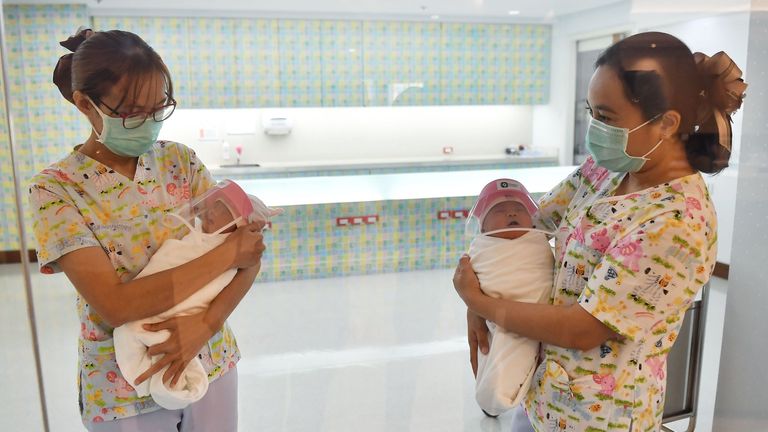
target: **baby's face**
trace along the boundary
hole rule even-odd
[[[493,206],[489,211],[483,220],[482,231],[484,233],[492,231],[510,228],[532,228],[533,226],[531,217],[523,204],[515,201],[504,201]],[[510,231],[501,233],[493,234],[492,236],[504,238],[514,239],[526,234],[526,231]]]
[[[228,208],[220,201],[215,201],[201,216],[203,233],[212,233],[233,221],[234,219]],[[235,230],[237,226],[233,226],[224,231],[224,233],[231,232]]]

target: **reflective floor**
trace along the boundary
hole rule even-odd
[[[509,418],[488,419],[478,410],[473,398],[473,384],[465,338],[464,310],[451,285],[451,269],[318,280],[256,284],[230,320],[244,358],[239,364],[240,431],[441,431],[510,431]],[[33,274],[33,280],[49,413],[53,431],[81,431],[75,382],[77,322],[73,289],[62,275],[44,276]],[[0,332],[5,349],[0,354],[0,378],[10,391],[0,392],[0,430],[40,431],[36,388],[19,265],[1,265],[0,270]],[[713,282],[703,369],[703,387],[697,431],[711,431],[725,297],[726,281]],[[687,420],[670,426],[676,431],[686,430]]]

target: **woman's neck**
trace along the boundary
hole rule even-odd
[[[650,155],[650,160],[646,162],[642,170],[636,172],[628,173],[614,192],[615,196],[636,192],[683,177],[693,174],[696,172],[690,165],[687,159],[683,143],[677,139],[671,139],[666,143],[662,143],[661,146],[667,145],[664,152],[658,151]]]
[[[106,166],[112,169],[116,172],[128,178],[134,179],[138,157],[127,157],[116,155],[103,144],[97,141],[96,133],[92,132],[90,136],[82,146],[78,148],[79,152],[84,154]]]

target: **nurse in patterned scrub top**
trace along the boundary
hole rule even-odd
[[[716,215],[701,173],[717,173],[728,165],[731,143],[730,114],[740,107],[746,85],[738,68],[724,52],[710,57],[700,53],[693,54],[684,43],[666,33],[637,33],[609,47],[599,58],[589,86],[587,105],[590,121],[585,141],[592,157],[539,201],[541,210],[559,224],[556,236],[554,295],[550,305],[519,303],[492,298],[482,294],[468,258],[463,256],[454,276],[454,287],[467,305],[471,359],[475,367],[477,349],[487,350],[487,319],[512,332],[541,341],[543,355],[522,408],[517,409],[513,431],[660,431],[666,387],[666,360],[680,329],[683,316],[712,272],[716,257]]]
[[[223,244],[194,261],[144,278],[134,279],[165,239],[184,237],[185,229],[170,229],[162,223],[164,215],[200,196],[215,184],[211,176],[190,148],[172,142],[156,141],[162,122],[172,114],[176,104],[170,73],[158,54],[137,35],[121,31],[94,32],[85,29],[61,44],[75,53],[61,57],[54,72],[54,81],[64,97],[86,117],[93,130],[85,142],[33,178],[29,190],[40,269],[44,274],[63,271],[78,293],[77,306],[80,322],[78,387],[83,424],[91,431],[173,431],[200,430],[237,431],[237,345],[226,319],[248,291],[258,273],[264,246],[259,223],[239,227]],[[169,330],[171,335],[165,343],[149,348],[157,362],[136,381],[143,381],[169,364],[163,378],[174,383],[188,362],[196,356],[202,363],[211,383],[206,397],[182,410],[171,411],[160,408],[150,397],[138,397],[131,383],[126,381],[116,363],[112,335],[114,327],[160,313],[183,301],[218,275],[231,268],[239,269],[231,283],[214,299],[207,311],[151,325],[148,331]]]

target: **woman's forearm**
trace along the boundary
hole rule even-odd
[[[121,307],[122,311],[118,314],[116,325],[157,315],[173,307],[193,294],[224,272],[233,267],[233,256],[224,244],[199,257],[179,266],[119,285],[117,289],[117,302]]]
[[[206,316],[214,333],[220,329],[236,307],[248,292],[253,284],[260,270],[260,264],[249,268],[239,269],[232,281],[219,293],[209,306]]]
[[[525,303],[493,298],[481,294],[476,296],[468,303],[468,307],[474,312],[484,318],[495,323],[506,330],[528,338],[563,347],[584,350],[593,348],[617,335],[611,331],[595,318],[577,304],[566,306],[556,306],[547,304]]]

